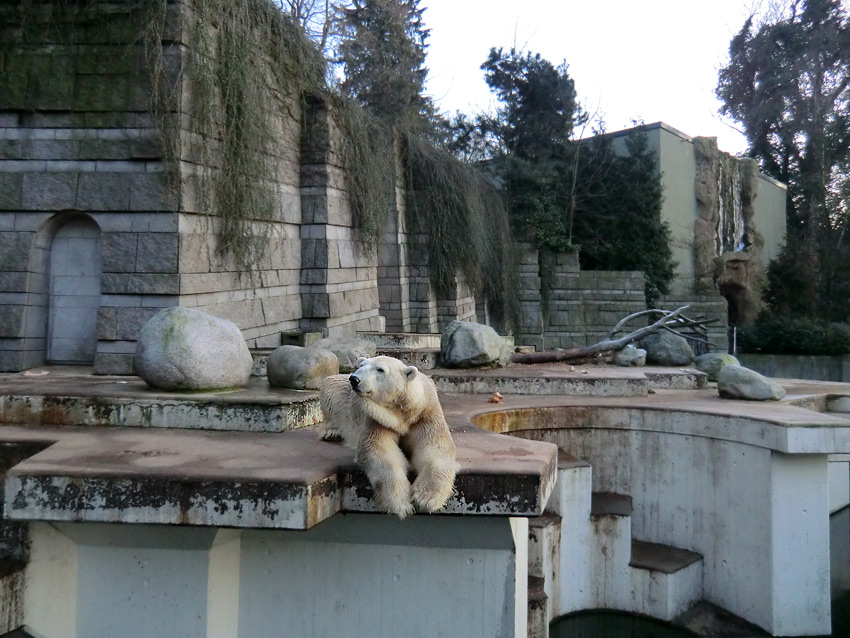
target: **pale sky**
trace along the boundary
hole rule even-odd
[[[632,119],[664,122],[690,136],[717,136],[720,149],[733,153],[743,152],[747,142],[716,114],[720,104],[714,95],[718,70],[727,61],[729,41],[739,31],[757,0],[425,0],[424,21],[431,30],[427,63],[430,73],[426,90],[443,112],[452,113],[458,109],[470,114],[491,108],[492,99],[480,68],[491,47],[516,47],[540,54],[556,66],[566,60],[580,99],[588,111],[601,113],[609,132],[629,127]]]

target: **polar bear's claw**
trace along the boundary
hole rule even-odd
[[[341,433],[335,428],[328,428],[322,433],[321,438],[322,440],[330,442],[338,442],[343,440]]]

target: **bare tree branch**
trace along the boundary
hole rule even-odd
[[[707,321],[688,319],[680,314],[690,307],[686,305],[674,311],[666,311],[655,309],[643,311],[630,315],[617,323],[604,340],[590,346],[554,351],[547,351],[532,353],[516,353],[512,355],[511,362],[528,364],[564,361],[589,357],[600,353],[618,350],[662,328],[683,336],[672,328],[676,326],[680,328],[695,328],[712,322]],[[612,338],[618,333],[622,331],[628,321],[643,316],[657,316],[662,315],[653,324],[637,329],[617,339]],[[688,337],[701,340],[699,337]]]

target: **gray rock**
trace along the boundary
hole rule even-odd
[[[151,387],[166,390],[210,390],[244,386],[249,380],[253,362],[245,341],[238,327],[230,321],[212,316],[194,309],[182,307],[171,307],[159,311],[144,324],[139,333],[134,359],[134,371]]]
[[[786,394],[784,389],[774,381],[754,371],[739,365],[727,365],[722,367],[718,375],[718,389],[721,397],[731,399],[762,400],[781,400]]]
[[[273,387],[293,389],[318,389],[321,382],[325,377],[339,373],[339,364],[336,355],[331,351],[315,347],[304,348],[299,346],[285,345],[276,349],[269,355],[266,366],[269,384]]]
[[[698,370],[707,374],[709,381],[716,382],[720,371],[725,365],[740,365],[739,361],[732,355],[725,353],[706,353],[695,358],[695,366]]]
[[[489,326],[470,322],[453,321],[442,331],[441,342],[441,365],[452,368],[467,368],[504,366],[509,362],[512,349],[508,342]]]
[[[693,351],[685,338],[665,330],[660,330],[643,338],[637,343],[637,347],[646,350],[646,362],[653,365],[668,366],[682,366],[689,365],[695,360]]]
[[[641,366],[645,365],[647,355],[646,350],[640,348],[636,348],[633,344],[629,344],[616,353],[612,360],[612,364],[624,367],[635,366]]]
[[[339,373],[353,373],[357,368],[357,362],[359,358],[371,358],[376,356],[376,346],[373,342],[352,337],[327,337],[319,340],[309,345],[308,348],[318,348],[330,351],[336,355],[339,362]]]

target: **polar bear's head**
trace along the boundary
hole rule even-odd
[[[349,378],[352,389],[362,398],[381,405],[391,405],[403,398],[411,400],[411,393],[418,394],[422,391],[418,378],[419,372],[415,366],[407,366],[397,359],[385,356],[379,356],[372,358],[362,358],[358,360],[358,368]]]

